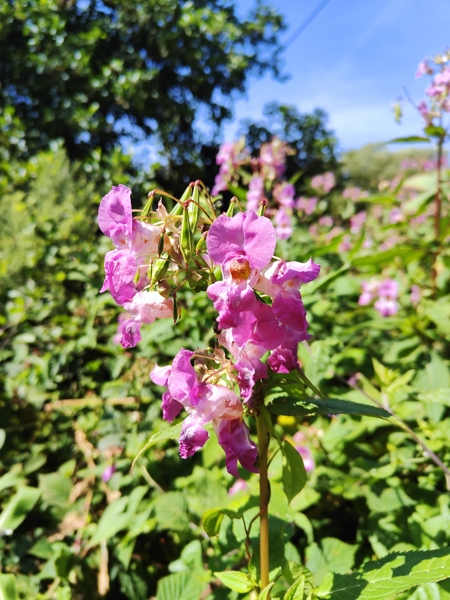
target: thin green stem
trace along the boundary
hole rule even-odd
[[[269,584],[269,532],[268,509],[270,494],[268,476],[268,464],[267,457],[269,440],[267,428],[261,415],[257,415],[256,419],[258,439],[259,453],[260,487],[260,564],[261,590],[264,590]],[[271,600],[269,595],[266,600]]]

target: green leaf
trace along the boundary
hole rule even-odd
[[[16,580],[13,574],[6,574],[0,573],[0,600],[17,600],[18,596],[17,597]]]
[[[380,266],[386,265],[387,266],[392,264],[392,260],[398,257],[402,257],[403,262],[408,263],[418,258],[423,254],[423,250],[406,245],[402,246],[398,246],[381,252],[377,252],[357,258],[352,261],[352,266],[356,267],[369,266],[375,265]]]
[[[395,138],[387,142],[385,142],[386,146],[387,144],[396,143],[411,143],[424,142],[428,142],[432,141],[429,138],[420,136],[413,135],[411,136]]]
[[[246,511],[259,505],[259,500],[257,496],[245,495],[230,502],[227,507],[220,507],[207,510],[203,515],[202,520],[204,529],[208,536],[216,535],[219,531],[222,520],[225,515],[232,519],[240,519]]]
[[[6,439],[6,433],[4,429],[0,429],[0,449],[2,448]]]
[[[316,592],[318,598],[324,598],[332,600],[387,600],[414,587],[427,583],[437,582],[448,578],[450,574],[450,547],[437,550],[415,551],[389,554],[380,560],[366,563],[363,567],[348,575],[332,573],[328,574]]]
[[[321,540],[321,547],[315,543],[308,547],[306,553],[306,564],[313,574],[314,578],[316,584],[320,584],[329,572],[339,573],[345,573],[350,570],[354,563],[354,558],[357,546],[346,543],[336,538],[328,537]]]
[[[188,571],[182,571],[167,576],[160,579],[158,582],[156,598],[158,600],[198,600],[207,584],[198,577],[193,577],[192,573]]]
[[[224,572],[215,572],[214,574],[217,578],[221,580],[224,585],[234,591],[241,593],[246,593],[254,589],[255,585],[250,579],[248,575],[244,573],[237,571],[226,571]]]
[[[285,440],[281,446],[283,457],[283,468],[282,472],[283,480],[283,487],[289,502],[302,490],[305,485],[307,478],[303,460],[298,451],[293,447],[291,443]]]
[[[319,414],[328,415],[346,414],[364,416],[369,416],[387,419],[391,417],[390,412],[378,407],[334,398],[320,399],[311,399],[303,400],[290,395],[292,392],[289,385],[285,387],[288,389],[279,389],[273,390],[271,395],[272,403],[266,406],[271,414],[291,416],[300,416],[305,417]],[[275,391],[279,394],[275,398]]]
[[[263,589],[259,595],[258,594],[257,600],[267,600],[269,597],[270,599],[270,593],[272,589],[275,584],[275,582],[271,582],[267,587]]]
[[[142,454],[148,450],[152,446],[159,442],[176,439],[178,439],[181,433],[182,423],[181,423],[170,427],[169,427],[152,435],[143,447],[138,453],[134,459],[130,470],[132,471],[135,464]]]
[[[288,590],[284,596],[284,600],[303,600],[304,596],[305,586],[305,577],[303,574]]]
[[[33,508],[37,502],[42,492],[36,488],[23,486],[17,492],[11,499],[0,516],[0,531],[4,534],[10,534],[21,524],[27,515]]]
[[[425,133],[431,137],[441,138],[445,137],[447,133],[445,129],[443,127],[432,125],[430,125],[424,129]]]

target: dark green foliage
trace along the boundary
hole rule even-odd
[[[109,0],[105,1],[69,2],[31,0],[27,2],[3,2],[0,8],[0,116],[3,132],[4,156],[25,156],[47,148],[51,141],[62,138],[70,158],[87,158],[93,149],[110,154],[121,135],[134,135],[137,139],[154,134],[162,143],[167,156],[176,161],[191,154],[200,137],[195,133],[194,123],[199,107],[206,107],[209,120],[215,127],[231,114],[230,93],[243,90],[250,71],[260,73],[269,70],[278,75],[277,36],[283,26],[281,18],[271,7],[260,4],[243,20],[238,17],[233,3],[221,0],[179,3],[175,0],[146,2]]]

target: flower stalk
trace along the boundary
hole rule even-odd
[[[267,428],[261,415],[257,415],[256,419],[258,440],[259,456],[260,486],[260,566],[261,590],[264,590],[269,584],[269,531],[268,508],[270,497],[270,491],[268,477],[268,462],[267,458],[268,452],[269,438]],[[270,595],[266,598],[270,600]]]

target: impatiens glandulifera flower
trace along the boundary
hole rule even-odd
[[[368,282],[362,282],[363,293],[361,295],[359,299],[358,304],[362,306],[370,304],[375,299],[373,298],[378,297],[374,304],[374,308],[378,311],[381,316],[385,317],[397,314],[399,308],[396,300],[399,294],[398,283],[394,280],[390,279],[386,279],[381,281],[371,280]]]
[[[179,442],[180,446],[180,457],[185,458],[191,456],[204,445],[210,436],[204,425],[211,423],[225,452],[227,468],[231,474],[238,476],[237,465],[238,460],[246,469],[257,472],[254,466],[257,456],[256,445],[250,440],[248,429],[242,419],[243,409],[241,402],[234,392],[224,385],[208,383],[200,379],[191,362],[194,352],[182,349],[176,356],[171,367],[164,369],[157,367],[150,373],[153,382],[169,387],[163,398],[163,413],[165,418],[170,420],[177,415],[180,407],[184,407],[189,415],[183,424]]]

